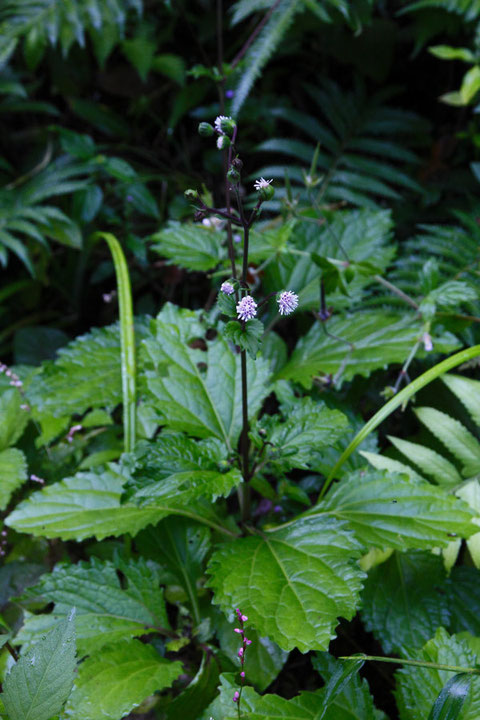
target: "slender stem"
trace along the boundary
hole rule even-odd
[[[19,660],[18,655],[16,651],[10,643],[10,642],[6,641],[5,646],[7,650],[15,661],[16,662]]]
[[[394,393],[397,393],[401,384],[403,378],[406,378],[408,381],[408,371],[409,367],[416,355],[421,343],[419,339],[414,345],[407,359],[401,369],[394,387]]]
[[[249,229],[248,225],[244,225],[244,241],[243,254],[242,277],[242,282],[246,284],[246,280],[248,271],[248,264],[249,242]]]
[[[402,299],[409,305],[413,308],[418,311],[420,306],[409,296],[396,286],[378,274],[373,276],[376,281],[381,284]]]
[[[352,656],[342,656],[338,658],[341,660],[354,660],[375,661],[388,663],[401,664],[440,670],[459,673],[480,674],[480,668],[468,668],[460,666],[449,665],[430,662],[407,659],[389,657],[371,656],[364,654],[360,654]]]
[[[242,466],[244,484],[241,488],[241,493],[239,498],[241,503],[242,520],[245,521],[249,519],[250,513],[250,489],[247,485],[250,478],[249,463],[249,440],[248,433],[249,429],[248,414],[248,386],[246,356],[246,350],[241,350],[241,371],[242,393],[242,427],[241,444]]]

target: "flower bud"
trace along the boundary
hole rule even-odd
[[[230,183],[234,185],[238,184],[240,180],[240,174],[238,170],[232,165],[229,169],[227,173],[227,178]]]
[[[234,131],[236,127],[236,124],[233,118],[225,116],[218,116],[215,121],[215,129],[219,132],[224,133],[230,137],[232,136]]]
[[[198,197],[198,192],[195,190],[190,188],[186,190],[185,189],[184,195],[187,200],[195,201]]]
[[[217,138],[217,148],[221,150],[224,150],[229,148],[231,144],[230,138],[225,135],[222,135]]]
[[[201,122],[198,127],[198,130],[199,134],[203,137],[210,137],[214,134],[214,130],[213,126],[209,123],[205,122]]]

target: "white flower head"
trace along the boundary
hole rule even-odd
[[[279,311],[281,315],[289,315],[297,308],[298,304],[298,295],[291,291],[282,291],[277,297],[277,302],[279,307]]]
[[[273,181],[273,179],[268,180],[268,181],[263,178],[258,179],[260,180],[255,181],[254,185],[254,189],[258,191],[267,188]]]
[[[247,321],[255,317],[257,313],[257,305],[251,296],[246,296],[238,302],[236,308],[238,320]]]
[[[218,132],[223,134],[222,123],[224,121],[230,121],[233,119],[227,116],[221,116],[221,115],[216,118],[214,122],[215,130]]]

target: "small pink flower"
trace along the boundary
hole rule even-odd
[[[245,672],[243,671],[240,672],[240,677],[245,678]]]
[[[239,700],[240,695],[239,691],[235,691],[234,695],[233,696],[233,702],[238,702]]]
[[[236,633],[242,634],[243,631],[240,629],[239,628],[235,628],[234,631]]]
[[[247,646],[252,644],[252,641],[246,638],[245,637],[244,641]]]
[[[243,621],[241,622],[246,622],[248,621],[248,617],[246,615],[242,615],[241,620]]]
[[[244,650],[242,646],[238,651],[238,657],[243,658],[244,652]]]

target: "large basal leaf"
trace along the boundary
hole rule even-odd
[[[3,392],[0,396],[0,450],[7,448],[11,445],[15,444],[22,434],[29,419],[29,413],[22,409],[22,397],[17,389],[12,388]]]
[[[155,366],[155,372],[148,373],[148,388],[159,404],[158,408],[162,415],[162,421],[168,428],[201,438],[214,437],[223,441],[229,449],[234,447],[242,426],[242,412],[240,356],[233,353],[225,340],[220,336],[212,341],[207,341],[207,351],[195,349],[187,344],[181,328],[173,324],[157,319],[155,323],[156,338],[145,343],[148,356]],[[268,363],[260,359],[255,362],[247,357],[247,368],[249,388],[249,414],[251,418],[255,415],[269,391],[267,380],[269,376]]]
[[[100,717],[106,720],[116,720],[126,715],[147,697],[155,692],[171,686],[173,682],[182,672],[182,664],[162,658],[152,646],[143,644],[137,640],[129,640],[102,647],[96,654],[88,658],[80,665],[74,688],[66,707],[66,714],[72,720],[96,720]]]
[[[312,458],[325,447],[334,443],[344,434],[348,426],[348,421],[346,416],[338,410],[330,410],[321,402],[314,403],[311,398],[300,398],[289,413],[284,423],[277,424],[268,436],[268,446],[267,451],[283,469],[298,468],[307,469]]]
[[[47,720],[60,713],[73,685],[76,661],[74,613],[70,606],[64,619],[44,637],[38,639],[34,646],[24,652],[5,678],[2,698],[10,720]]]
[[[220,546],[214,553],[209,564],[210,584],[215,592],[215,601],[227,613],[234,607],[240,607],[261,635],[271,637],[284,651],[297,647],[303,652],[313,649],[326,649],[340,617],[352,618],[356,608],[363,575],[355,561],[359,557],[360,546],[342,522],[325,517],[300,519],[285,528],[245,538]]]
[[[157,243],[150,248],[169,259],[176,265],[194,271],[207,271],[216,267],[220,261],[226,257],[226,252],[222,247],[223,236],[220,232],[198,225],[190,225],[173,222],[170,226],[153,235],[150,239]]]
[[[108,536],[119,536],[127,532],[134,535],[149,524],[155,524],[170,514],[185,515],[215,527],[219,522],[209,501],[221,495],[226,495],[241,482],[241,475],[237,469],[224,474],[217,471],[202,471],[177,473],[152,486],[148,486],[131,497],[128,501],[122,502],[122,495],[127,477],[112,469],[101,473],[85,472],[46,487],[18,505],[4,523],[20,532],[26,532],[43,537],[81,540],[93,536],[100,540]]]
[[[396,672],[397,688],[395,693],[400,716],[400,720],[418,720],[419,717],[428,718],[436,700],[442,689],[452,677],[451,672],[429,668],[409,666]],[[430,640],[414,655],[414,659],[460,667],[474,667],[476,663],[476,655],[469,645],[468,638],[459,639],[454,636],[449,636],[443,628],[438,628],[434,638]],[[457,720],[477,720],[480,716],[480,676],[472,676],[472,682],[469,695]]]
[[[424,552],[416,552],[402,553],[396,552],[384,563],[375,567],[369,571],[362,597],[362,617],[368,631],[372,632],[387,654],[400,651],[404,647],[419,647],[427,640],[432,637],[439,626],[449,626],[449,608],[444,586],[446,576],[442,560],[439,556]]]
[[[40,411],[46,411],[55,416],[61,416],[84,413],[88,408],[97,407],[113,408],[122,401],[120,358],[120,340],[118,323],[105,328],[95,328],[87,334],[77,338],[67,346],[58,350],[58,358],[54,361],[48,361],[43,365],[40,373],[34,376],[27,389],[27,397],[30,404]],[[137,333],[144,334],[144,323],[137,321],[136,326]]]
[[[446,546],[454,536],[468,537],[479,530],[473,522],[475,512],[468,505],[425,481],[419,481],[399,475],[376,472],[358,472],[345,478],[329,492],[326,498],[309,512],[316,515],[330,514],[349,523],[359,540],[366,546],[389,547],[398,549],[413,548],[431,548],[435,546]]]
[[[7,506],[14,491],[24,483],[27,478],[27,468],[25,456],[21,451],[15,448],[9,448],[0,452],[0,510],[4,510]]]
[[[79,654],[91,653],[110,643],[155,632],[160,628],[169,628],[162,588],[159,584],[160,577],[156,566],[143,560],[125,562],[120,560],[115,563],[93,559],[88,563],[82,562],[75,565],[57,566],[52,573],[42,576],[38,584],[26,591],[25,597],[56,604],[51,614],[39,615],[26,615],[26,621],[16,638],[19,643],[34,641],[47,630],[59,624],[69,613],[74,602],[76,610],[76,628]],[[120,582],[119,571],[123,574],[124,582]]]
[[[372,311],[341,318],[332,318],[327,324],[329,336],[324,333],[320,323],[314,323],[308,333],[300,339],[288,362],[277,374],[274,379],[291,379],[299,382],[307,388],[311,388],[313,376],[320,374],[335,374],[342,368],[342,379],[349,381],[357,375],[367,376],[374,370],[405,361],[417,339],[420,329],[419,325],[413,320],[388,312]],[[441,338],[434,339],[436,350],[440,352],[450,352],[459,346],[455,338],[447,333]]]

